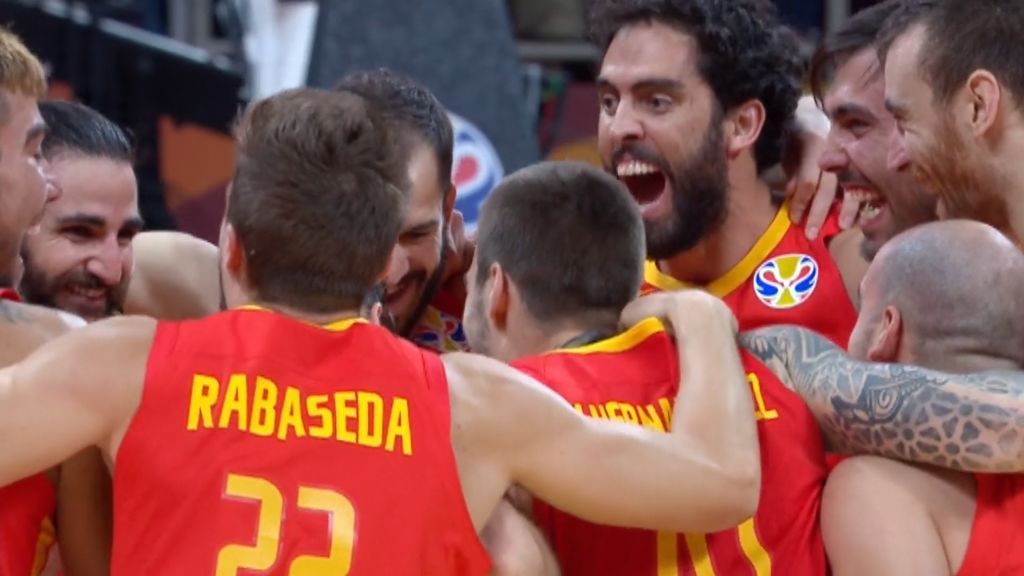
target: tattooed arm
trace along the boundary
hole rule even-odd
[[[830,450],[843,453],[867,453],[970,472],[1024,472],[1024,372],[989,372],[961,375],[946,374],[912,366],[855,361],[825,338],[807,329],[787,326],[760,329],[740,335],[743,345],[763,362],[805,400],[820,425]]]

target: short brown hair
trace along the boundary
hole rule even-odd
[[[0,125],[8,120],[9,111],[4,91],[32,97],[38,100],[43,97],[46,91],[46,77],[42,66],[38,59],[26,47],[17,36],[0,25]]]
[[[937,102],[944,104],[975,70],[985,69],[994,74],[1000,83],[1012,94],[1019,109],[1024,111],[1024,68],[1021,64],[1018,47],[1024,35],[1024,3],[1020,0],[945,0],[925,17],[926,37],[921,49],[921,66],[931,84]]]
[[[609,311],[617,313],[638,294],[645,255],[645,233],[638,207],[620,182],[606,173],[585,164],[570,162],[546,162],[517,171],[502,181],[484,202],[478,226],[477,271],[475,280],[478,286],[485,282],[492,264],[497,262],[517,286],[530,313],[538,320],[549,323],[570,319],[584,313]]]
[[[888,20],[900,7],[902,0],[886,0],[878,4],[857,12],[833,34],[823,40],[811,60],[809,71],[810,86],[816,102],[821,106],[824,98],[824,94],[835,73],[852,57],[863,50],[874,47],[880,33]]]
[[[404,149],[397,149],[376,112],[360,97],[351,93],[297,88],[251,104],[237,127],[238,151],[237,168],[227,208],[227,220],[234,228],[245,252],[247,280],[261,300],[321,314],[358,306],[384,271],[397,239],[405,201],[406,177]]]

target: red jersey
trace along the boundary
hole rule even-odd
[[[542,502],[535,503],[535,521],[547,535],[565,575],[610,576],[709,576],[714,575],[745,576],[817,576],[826,574],[826,559],[819,528],[820,498],[825,479],[824,453],[819,428],[802,399],[784,387],[768,369],[747,354],[743,358],[756,405],[762,462],[762,488],[759,507],[754,517],[735,529],[711,534],[676,534],[594,525],[561,512]],[[679,375],[675,348],[659,321],[650,318],[617,337],[577,349],[562,350],[517,362],[513,365],[551,387],[583,414],[599,418],[623,421],[662,431],[670,430],[672,405],[678,389]]]
[[[25,479],[0,489],[0,576],[36,576],[45,568],[49,552],[54,542],[54,531],[52,520],[56,504],[56,495],[53,485],[45,476],[40,474]],[[16,291],[3,287],[0,291],[0,300],[20,301]]]
[[[958,576],[1016,576],[1024,573],[1024,475],[1019,474],[993,475],[979,475],[975,476],[977,485],[976,506],[974,519],[967,551]]]
[[[790,221],[788,205],[784,204],[767,230],[743,259],[726,274],[704,287],[709,292],[725,301],[736,315],[742,332],[769,325],[790,324],[806,327],[824,335],[845,350],[857,317],[857,312],[848,295],[841,274],[828,249],[828,244],[839,231],[836,214],[831,215],[820,235],[813,241],[807,239],[802,226],[795,225]],[[656,262],[648,261],[645,266],[641,295],[659,291],[670,291],[691,287],[660,271]]]
[[[345,575],[419,574],[486,574],[490,564],[465,505],[451,444],[447,382],[441,359],[362,321],[351,320],[320,327],[260,309],[231,310],[199,321],[158,324],[150,354],[141,402],[117,453],[114,482],[115,527],[112,574],[167,574],[223,576],[330,574]]]

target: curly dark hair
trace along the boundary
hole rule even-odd
[[[766,111],[765,123],[754,151],[759,172],[780,163],[800,96],[804,64],[795,34],[781,22],[773,4],[766,0],[590,0],[588,12],[588,25],[591,38],[605,51],[621,28],[638,23],[659,22],[676,28],[695,39],[699,48],[698,70],[702,78],[712,89],[722,110],[727,112],[750,100],[760,100]]]

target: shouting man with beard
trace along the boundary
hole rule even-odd
[[[53,101],[40,103],[40,112],[50,131],[43,143],[43,153],[62,185],[63,195],[46,207],[39,232],[27,236],[22,248],[25,270],[19,292],[28,302],[64,310],[90,321],[121,313],[133,266],[132,239],[144,226],[138,210],[137,185],[132,163],[132,147],[127,137],[120,128],[97,112],[76,103]]]
[[[790,221],[786,205],[781,206],[762,176],[780,162],[800,95],[801,68],[793,35],[779,22],[771,4],[757,0],[722,2],[706,0],[631,0],[624,2],[596,2],[591,14],[592,34],[605,51],[598,82],[600,104],[599,145],[605,168],[618,177],[640,205],[647,233],[647,258],[644,293],[698,285],[727,301],[745,330],[779,322],[807,325],[844,346],[857,316],[850,298],[866,266],[859,254],[859,233],[839,233],[834,217],[827,222],[819,235],[808,234]]]

